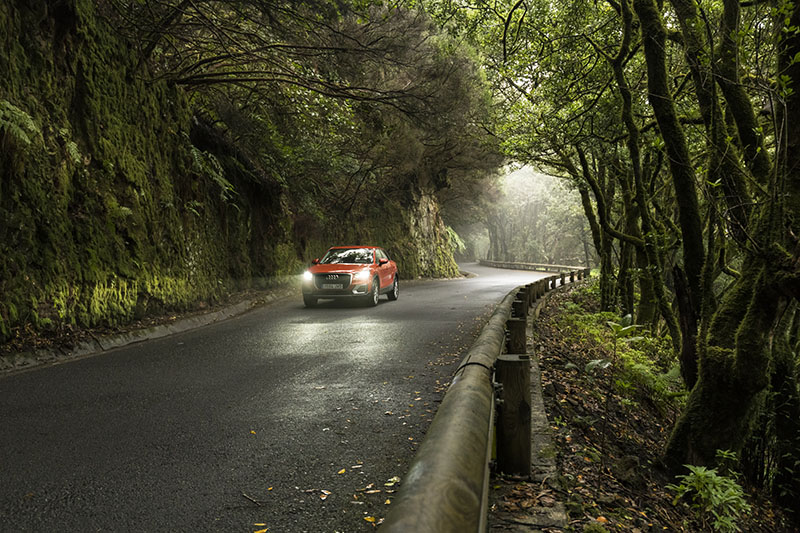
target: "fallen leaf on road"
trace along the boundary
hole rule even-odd
[[[400,478],[397,476],[393,476],[395,477],[390,478],[384,485],[388,487],[394,486],[394,485],[400,481]]]
[[[365,515],[364,520],[370,523],[374,523],[376,522],[376,518],[371,516],[366,516]]]
[[[346,471],[345,467],[344,469],[343,467],[341,470],[336,473],[339,474],[344,474]]]

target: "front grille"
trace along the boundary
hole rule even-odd
[[[351,274],[339,273],[329,273],[325,274],[316,274],[314,277],[315,288],[324,290],[325,289],[324,285],[329,284],[333,284],[342,285],[341,289],[346,289],[350,286],[351,280]]]

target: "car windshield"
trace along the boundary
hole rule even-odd
[[[373,253],[372,249],[364,248],[350,248],[346,249],[330,249],[321,260],[320,263],[325,264],[369,264],[373,263]]]

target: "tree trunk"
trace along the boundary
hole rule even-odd
[[[792,513],[795,523],[800,525],[800,509],[797,509],[797,502],[800,497],[800,446],[800,395],[793,343],[789,339],[791,331],[797,328],[797,313],[796,305],[794,311],[786,314],[775,340],[773,352],[773,369],[771,375],[772,406],[774,411],[775,454],[776,458],[775,473],[772,483],[772,494],[776,501],[785,509]]]
[[[764,142],[764,137],[755,115],[751,101],[740,80],[738,33],[740,29],[740,0],[723,0],[724,9],[720,31],[720,45],[715,57],[714,74],[728,104],[727,109],[733,116],[746,164],[759,183],[766,184],[772,169],[772,164]]]
[[[702,233],[702,225],[695,184],[696,178],[683,129],[679,121],[670,89],[666,68],[666,32],[657,6],[654,0],[633,0],[634,8],[640,20],[648,77],[648,99],[652,107],[665,144],[678,208],[679,225],[681,229],[685,268],[690,289],[699,294],[704,254],[704,247]]]
[[[702,32],[706,25],[698,14],[695,0],[671,0],[681,25],[685,50],[685,55],[691,71],[698,103],[705,124],[709,154],[708,171],[708,182],[721,184],[724,191],[724,198],[732,220],[731,232],[744,244],[746,238],[752,200],[746,186],[747,176],[741,165],[738,150],[728,133],[721,106],[716,94],[716,85],[711,66],[711,52],[705,44],[705,37]],[[690,282],[691,300],[699,306],[700,296]],[[744,119],[745,111],[740,110],[738,114]],[[745,104],[752,110],[752,106],[747,99]],[[732,103],[740,105],[745,103],[740,101]],[[734,97],[736,91],[729,91]]]
[[[637,307],[637,311],[635,323],[647,326],[651,325],[657,320],[657,299],[652,278],[648,273],[649,262],[643,250],[636,249],[636,262],[640,273],[639,278],[639,289],[640,293]]]
[[[695,310],[695,306],[691,301],[691,295],[685,273],[676,265],[673,269],[673,276],[675,283],[676,300],[679,310],[679,322],[683,338],[679,359],[681,375],[687,389],[691,391],[697,381],[698,364],[697,347],[698,316]]]
[[[715,315],[706,340],[699,345],[699,370],[697,383],[691,392],[685,409],[677,423],[669,440],[665,454],[667,465],[674,471],[679,471],[682,464],[714,465],[717,450],[730,450],[737,453],[741,451],[749,434],[752,421],[757,413],[758,397],[768,384],[769,341],[781,296],[774,285],[774,274],[751,260],[740,277],[726,295]]]

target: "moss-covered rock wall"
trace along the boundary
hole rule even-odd
[[[11,1],[0,4],[0,25],[5,28],[0,62],[0,110],[0,339],[6,340],[22,327],[37,329],[78,326],[114,325],[154,311],[185,309],[201,301],[214,300],[254,277],[291,272],[299,263],[288,235],[291,223],[277,184],[246,182],[234,172],[226,172],[225,154],[215,159],[192,143],[193,122],[187,98],[178,90],[161,83],[145,83],[136,76],[134,58],[127,44],[95,17],[93,2],[28,3]]]

